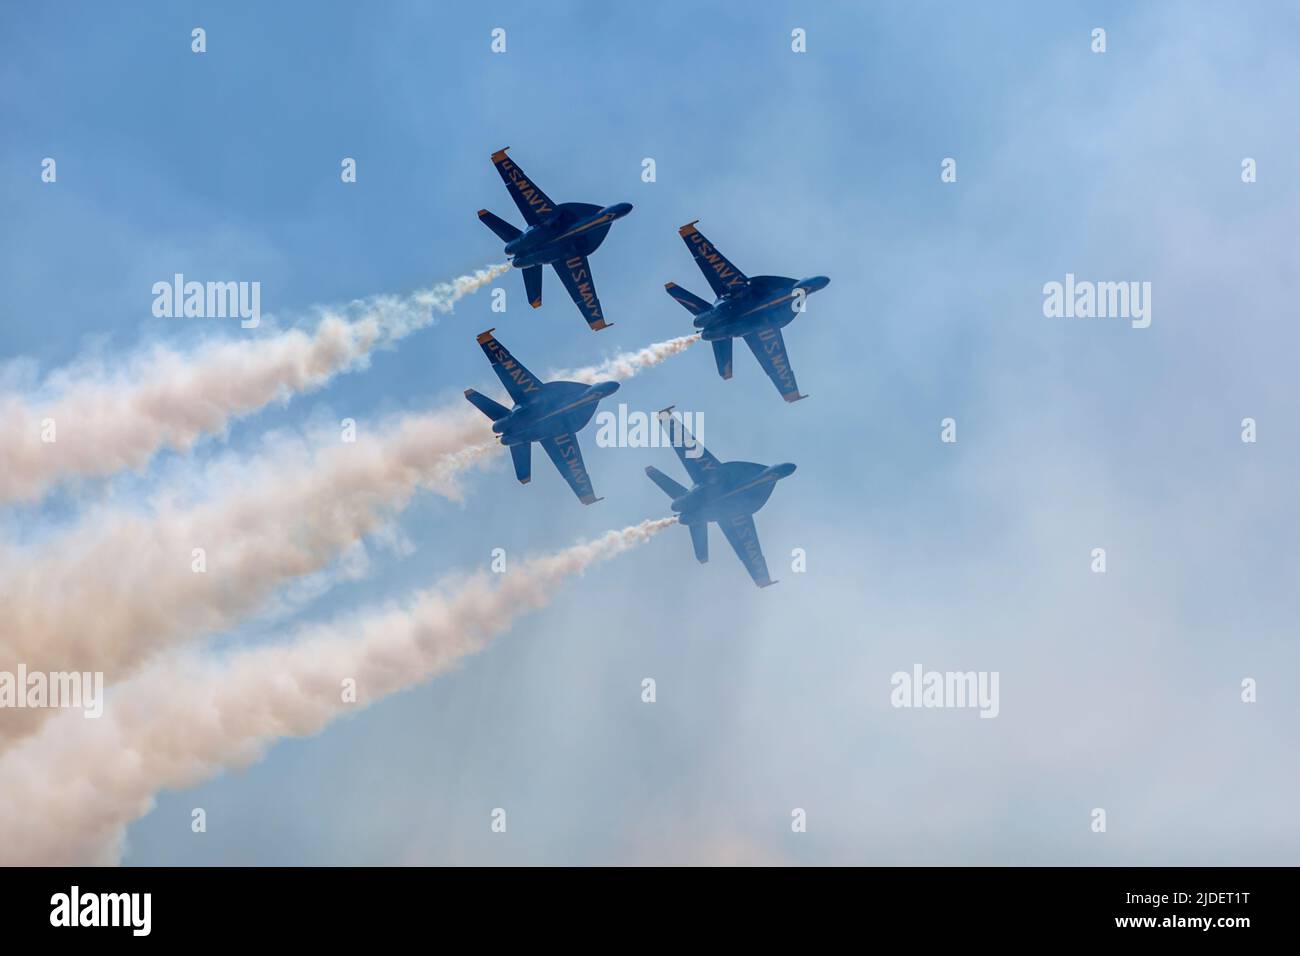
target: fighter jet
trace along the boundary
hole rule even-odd
[[[628,214],[634,207],[625,202],[606,207],[582,203],[554,203],[506,154],[508,147],[494,153],[491,159],[528,226],[523,232],[485,209],[476,214],[506,244],[504,250],[515,267],[522,269],[527,297],[533,309],[542,303],[542,265],[551,265],[592,330],[600,330],[612,324],[606,322],[595,290],[587,257],[599,247],[614,221]]]
[[[697,220],[680,228],[680,233],[717,298],[713,305],[672,282],[665,283],[668,293],[695,316],[694,323],[704,340],[712,343],[717,369],[723,380],[732,378],[733,339],[739,337],[744,339],[767,374],[787,403],[808,397],[800,394],[787,354],[781,331],[802,310],[806,296],[827,286],[830,279],[822,275],[800,280],[777,276],[746,276],[728,260],[695,228]]]
[[[660,423],[694,484],[689,490],[652,466],[646,467],[646,473],[672,500],[671,509],[678,514],[680,522],[689,528],[696,558],[701,564],[708,561],[708,522],[716,522],[755,582],[761,588],[777,583],[770,578],[752,516],[768,501],[777,481],[792,474],[797,467],[791,462],[770,466],[740,461],[721,463],[692,437],[670,406],[658,413]]]
[[[497,375],[516,404],[511,410],[472,389],[466,389],[464,397],[493,421],[492,430],[511,452],[517,478],[523,485],[531,481],[531,443],[536,442],[541,445],[581,502],[588,505],[603,499],[595,497],[592,483],[584,465],[576,433],[590,421],[599,401],[618,390],[619,382],[607,381],[592,385],[559,381],[543,383],[516,360],[506,348],[494,338],[491,329],[476,337]]]

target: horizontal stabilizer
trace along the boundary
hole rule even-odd
[[[528,484],[531,479],[531,443],[526,442],[510,446],[514,467],[518,481],[522,484]]]
[[[727,338],[713,341],[713,350],[718,373],[725,380],[732,379],[733,365],[733,339]]]
[[[698,315],[709,310],[712,306],[701,298],[672,282],[667,282],[664,287],[671,297],[694,315]]]
[[[542,303],[542,283],[543,271],[541,265],[523,268],[523,274],[527,298],[532,308],[539,308]]]
[[[674,500],[682,497],[687,493],[687,489],[653,466],[647,466],[646,471],[647,476],[663,491]]]
[[[473,389],[466,389],[464,394],[467,400],[494,422],[505,417],[511,412],[503,406]]]
[[[484,209],[477,212],[478,218],[486,225],[504,242],[508,243],[523,234],[520,230],[489,211]]]
[[[708,524],[703,522],[689,525],[695,556],[700,563],[708,563]]]

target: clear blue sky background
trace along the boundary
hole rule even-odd
[[[490,380],[472,336],[489,325],[534,370],[578,365],[690,330],[689,316],[661,291],[666,279],[706,291],[675,229],[692,218],[746,272],[833,278],[785,334],[806,402],[785,407],[746,351],[726,384],[700,347],[626,384],[617,398],[646,411],[671,403],[706,414],[708,444],[720,457],[799,464],[756,520],[778,586],[757,591],[715,531],[713,562],[697,567],[679,529],[590,574],[460,669],[192,791],[167,795],[130,832],[126,863],[1297,863],[1297,666],[1296,217],[1300,211],[1296,8],[1284,3],[263,4],[29,4],[0,14],[0,283],[0,353],[7,382],[29,381],[84,355],[116,356],[161,338],[180,347],[238,327],[150,317],[151,284],[174,274],[262,281],[264,309],[287,319],[313,305],[417,288],[501,259],[500,244],[473,216],[482,206],[519,221],[487,157],[503,145],[555,200],[636,204],[593,258],[597,287],[614,329],[591,335],[548,272],[545,307],[526,309],[519,276],[504,276],[509,311],[493,315],[487,294],[326,389],[237,423],[226,436],[118,482],[120,491],[253,447],[268,430],[437,407]],[[522,489],[502,463],[478,476],[463,506],[422,496],[399,519],[413,553],[373,547],[369,575],[330,590],[298,615],[306,621],[409,592],[450,569],[483,566],[491,550],[544,551],[666,510],[643,467],[678,468],[660,449],[598,449],[586,432],[586,458],[604,502],[584,510],[549,468]],[[889,676],[912,667],[1001,672],[1001,715],[891,709]],[[1067,274],[1153,283],[1153,324],[1043,318],[1041,287]],[[26,539],[107,489],[87,488],[5,516],[0,528]],[[241,640],[282,631],[279,619],[249,623]],[[358,159],[359,183],[339,183],[341,157]],[[58,159],[58,185],[38,181],[43,156]],[[489,832],[490,810],[509,810],[509,834]],[[1091,548],[1107,548],[1108,573],[1089,573]],[[190,808],[207,809],[208,833],[190,833]],[[490,54],[489,31],[507,29],[508,53]],[[958,183],[939,182],[942,158],[957,158]],[[790,833],[791,808],[807,809],[808,833]],[[190,53],[192,27],[207,29],[208,53]],[[1240,182],[1242,157],[1258,160],[1259,182]],[[1245,416],[1259,421],[1258,444],[1238,439]],[[1091,808],[1108,811],[1108,833],[1089,831]],[[1259,681],[1258,704],[1238,700],[1245,677]],[[958,420],[956,446],[938,440],[946,416]],[[658,704],[640,702],[642,678],[656,678]],[[790,52],[792,28],[807,29],[808,53]],[[788,569],[794,547],[808,551],[807,574]],[[1096,26],[1109,33],[1104,56],[1089,50]],[[657,160],[658,182],[641,182],[642,158]]]

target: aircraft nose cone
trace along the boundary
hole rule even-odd
[[[777,479],[782,479],[793,474],[797,466],[792,463],[784,463],[773,466],[771,470]]]
[[[613,381],[606,381],[591,386],[593,393],[602,399],[618,391],[620,387],[620,383]]]
[[[818,291],[826,287],[831,280],[825,276],[815,276],[804,280],[800,285],[810,293]]]
[[[633,205],[627,202],[623,202],[611,206],[607,208],[606,212],[616,219],[625,216],[632,211]]]

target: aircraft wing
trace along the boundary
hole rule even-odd
[[[495,330],[491,329],[477,336],[477,340],[502,383],[513,400],[518,404],[524,402],[530,394],[539,391],[543,383],[512,356],[505,346],[496,340],[491,333]]]
[[[767,328],[744,336],[745,341],[750,347],[759,363],[787,402],[797,401],[808,396],[800,394],[788,357],[780,328]]]
[[[720,521],[719,526],[754,581],[761,588],[777,583],[770,578],[766,562],[761,549],[752,515],[741,515]]]
[[[736,291],[747,285],[749,281],[748,277],[723,256],[695,227],[695,222],[680,227],[679,232],[700,269],[716,296],[721,297],[727,293]]]
[[[694,483],[698,484],[703,482],[708,474],[720,466],[719,460],[695,439],[678,416],[673,414],[671,406],[658,412],[658,418],[668,440]]]
[[[491,158],[507,189],[528,225],[536,225],[546,215],[554,211],[555,205],[538,186],[528,179],[521,169],[505,154],[508,147],[495,152]]]
[[[567,433],[551,438],[543,439],[539,441],[559,472],[565,479],[583,504],[591,504],[601,499],[595,496],[593,486],[584,464],[575,434]]]
[[[562,263],[558,262],[553,264],[556,272],[574,302],[593,331],[602,329],[611,324],[605,322],[600,303],[596,294],[588,260],[586,256],[578,256],[569,259]]]

